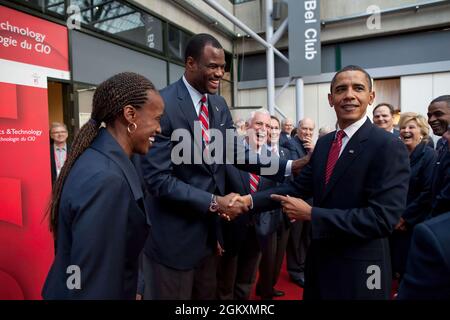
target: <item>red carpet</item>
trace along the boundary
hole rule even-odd
[[[290,281],[288,273],[286,267],[286,259],[284,259],[280,274],[277,285],[274,287],[278,290],[285,291],[285,296],[273,299],[277,300],[301,300],[303,293],[303,289],[297,285]],[[256,296],[255,291],[255,285],[250,298],[252,300],[260,300],[260,297]]]

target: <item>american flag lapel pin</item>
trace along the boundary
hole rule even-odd
[[[354,150],[352,149],[350,149],[349,152],[350,154],[354,154]]]

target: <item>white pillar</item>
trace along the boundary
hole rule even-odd
[[[267,80],[267,102],[268,110],[272,116],[275,114],[275,76],[274,57],[274,53],[273,46],[268,46],[266,49],[266,58]],[[271,15],[273,10],[273,0],[266,0],[266,40],[269,44],[271,42],[273,35],[273,24]]]
[[[296,84],[296,123],[297,123],[302,119],[304,118],[304,82],[302,78],[297,78],[295,82]]]

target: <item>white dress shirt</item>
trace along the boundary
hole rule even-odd
[[[340,157],[348,142],[352,137],[360,128],[365,122],[367,120],[367,116],[365,114],[361,119],[355,122],[343,130],[345,133],[345,135],[342,140],[342,146],[340,151],[339,156]],[[338,130],[341,130],[338,124],[338,128],[336,132],[336,134]]]

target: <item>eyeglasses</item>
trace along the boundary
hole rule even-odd
[[[64,134],[68,132],[66,131],[57,131],[56,132],[52,132],[50,133],[55,135],[58,134]]]

